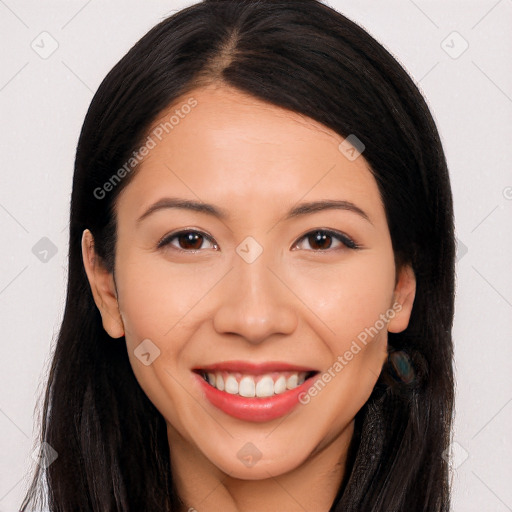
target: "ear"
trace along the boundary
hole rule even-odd
[[[121,338],[124,334],[124,328],[118,304],[117,295],[113,274],[108,271],[95,253],[94,244],[94,239],[90,231],[87,229],[83,231],[82,240],[82,252],[83,262],[95,303],[99,310],[102,317],[102,323],[105,330],[112,338]]]
[[[416,290],[416,280],[414,272],[410,265],[402,265],[398,274],[393,297],[393,302],[392,306],[396,313],[394,317],[388,322],[388,331],[396,333],[401,332],[407,328],[411,314],[413,306]]]

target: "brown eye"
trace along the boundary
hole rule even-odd
[[[299,247],[301,241],[307,241],[311,249],[309,249],[318,252],[325,251],[329,249],[339,249],[346,248],[357,249],[358,245],[345,235],[340,233],[329,230],[316,230],[308,233],[301,238],[293,248]]]
[[[200,250],[205,242],[211,243],[212,248],[217,248],[216,244],[213,243],[211,238],[203,233],[196,231],[183,231],[178,233],[172,234],[164,238],[158,245],[159,248],[170,245],[178,250],[187,251],[195,251]]]
[[[329,249],[332,244],[332,239],[331,235],[321,232],[316,232],[313,234],[308,235],[307,239],[312,249]]]
[[[180,248],[185,249],[189,249],[196,250],[201,248],[203,241],[202,235],[192,232],[188,232],[190,233],[182,234],[177,236],[178,243]]]

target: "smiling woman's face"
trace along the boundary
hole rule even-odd
[[[139,384],[167,421],[171,451],[241,479],[260,479],[294,470],[330,445],[337,457],[346,450],[353,431],[353,418],[370,396],[386,357],[387,331],[399,332],[407,326],[415,292],[414,276],[407,268],[396,275],[392,245],[379,190],[363,155],[352,161],[338,148],[343,138],[317,122],[225,87],[199,89],[178,101],[153,124],[155,128],[193,95],[198,104],[160,141],[153,136],[156,143],[118,199],[115,280],[94,262],[88,236],[83,237],[84,262],[106,331],[113,337],[125,335],[131,364]],[[176,206],[175,200],[212,205],[211,211]],[[311,377],[297,389],[295,378]],[[201,377],[209,369],[211,384]]]

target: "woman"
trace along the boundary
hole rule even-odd
[[[50,511],[159,510],[449,511],[448,463],[443,455],[449,445],[453,405],[452,341],[454,254],[452,199],[446,162],[434,121],[418,89],[393,57],[360,27],[316,0],[291,2],[206,0],[169,17],[146,34],[108,74],[90,105],[77,148],[71,207],[68,295],[46,393],[41,436],[43,459],[21,509],[34,506],[45,478]]]

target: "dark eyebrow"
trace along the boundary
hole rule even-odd
[[[159,200],[148,208],[138,219],[137,224],[154,212],[162,209],[171,208],[185,209],[208,214],[220,219],[227,219],[229,216],[227,210],[214,206],[210,204],[198,201],[187,200],[176,198],[164,198]]]
[[[303,203],[291,209],[286,216],[285,220],[302,215],[318,212],[319,211],[337,209],[354,212],[363,218],[371,224],[373,224],[366,212],[351,202],[342,200],[323,200],[306,203]]]
[[[229,219],[229,214],[227,210],[204,202],[174,198],[163,198],[152,205],[137,219],[138,223],[154,212],[162,209],[171,208],[176,208],[190,210],[211,215],[219,219],[224,220]],[[324,200],[320,201],[315,201],[307,203],[303,203],[290,209],[286,215],[284,220],[325,210],[337,209],[354,212],[372,224],[370,218],[364,211],[354,204],[348,201],[338,200]]]

